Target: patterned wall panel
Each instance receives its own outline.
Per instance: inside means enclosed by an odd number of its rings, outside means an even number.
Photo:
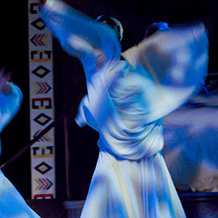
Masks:
[[[53,84],[53,71],[52,36],[50,31],[45,25],[40,17],[39,2],[38,0],[29,0],[28,4],[29,16],[29,72],[30,114],[31,140],[36,136],[54,120],[54,107]],[[48,199],[55,198],[56,194],[55,187],[55,148],[54,129],[51,129],[32,146],[31,151],[31,175],[32,195],[32,199]]]

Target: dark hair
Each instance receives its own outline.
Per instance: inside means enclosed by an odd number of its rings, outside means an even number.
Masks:
[[[115,20],[115,19],[105,15],[103,15],[99,16],[96,20],[97,22],[101,22],[108,25],[117,32],[118,38],[120,41],[121,39],[121,35],[122,35],[121,31],[121,27],[119,26]]]
[[[145,35],[145,37],[148,37],[152,35],[157,31],[160,29],[155,25],[151,24],[151,26],[150,24],[146,30]]]
[[[147,28],[145,33],[145,37],[148,37],[152,35],[158,31],[162,32],[171,31],[171,29],[168,25],[168,23],[164,22],[157,22],[159,23],[154,23],[148,26],[148,28]]]

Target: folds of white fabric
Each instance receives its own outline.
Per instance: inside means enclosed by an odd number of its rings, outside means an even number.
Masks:
[[[88,218],[86,217],[95,218],[143,218],[184,218],[186,217],[175,189],[161,154],[159,152],[155,157],[145,158],[138,161],[119,160],[105,151],[101,150],[99,156],[98,162],[92,179],[88,195],[84,207],[81,218]]]
[[[0,169],[0,217],[3,218],[40,218],[26,203],[20,194],[7,178],[4,175]]]
[[[179,107],[199,91],[201,87],[201,80],[207,75],[208,59],[208,40],[207,33],[203,24],[199,24],[193,26],[174,28],[169,32],[158,33],[144,40],[136,46],[129,49],[122,54],[134,71],[139,74],[138,83],[142,83],[143,93],[146,104],[146,108],[143,120],[148,123],[165,116]]]
[[[217,147],[218,133],[217,129],[218,125],[217,122],[218,112],[217,107],[191,107],[187,105],[167,116],[164,120],[164,130],[165,146],[163,151],[164,157],[170,172],[177,188],[184,191],[190,189],[193,191],[201,191],[205,192],[210,191],[216,192],[218,189],[218,167],[217,160],[218,154]],[[213,96],[213,100],[217,99],[217,97]],[[206,97],[204,102],[207,102]]]

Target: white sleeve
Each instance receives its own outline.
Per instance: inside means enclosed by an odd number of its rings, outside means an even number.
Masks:
[[[98,70],[106,64],[112,61],[116,61],[120,58],[121,52],[120,44],[118,40],[115,32],[111,28],[106,25],[99,22],[95,22],[94,20],[80,12],[74,9],[68,5],[58,0],[49,0],[41,9],[41,14],[42,18],[47,26],[59,40],[62,46],[70,55],[78,57],[82,63],[84,68],[86,72],[93,73]]]
[[[208,40],[206,31],[203,24],[184,28],[173,29],[172,32],[164,32],[150,37],[144,40],[137,46],[133,47],[126,51],[123,55],[137,74],[137,76],[133,75],[139,87],[142,89],[145,106],[144,115],[143,119],[148,123],[165,116],[185,103],[195,94],[200,90],[202,83],[202,78],[205,78],[208,68]],[[129,82],[131,83],[132,78],[129,78]],[[128,79],[127,78],[125,82],[126,84]]]

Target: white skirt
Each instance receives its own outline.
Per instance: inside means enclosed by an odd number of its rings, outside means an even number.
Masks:
[[[119,160],[105,151],[100,151],[99,157],[89,190],[89,192],[80,218],[185,218],[186,216],[171,178],[162,156],[159,152],[155,157],[145,158],[138,161]]]
[[[0,169],[0,218],[40,218],[40,216],[38,215],[27,205],[25,201],[20,194],[12,184],[4,175]]]

